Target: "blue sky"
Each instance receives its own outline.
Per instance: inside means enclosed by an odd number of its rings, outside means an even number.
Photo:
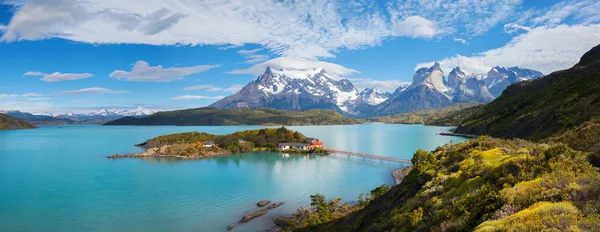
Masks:
[[[0,109],[58,113],[68,111],[83,113],[103,108],[114,109],[131,109],[139,106],[159,110],[178,109],[204,106],[233,93],[263,72],[266,67],[297,69],[323,67],[331,76],[350,79],[358,89],[374,87],[390,92],[401,84],[411,81],[415,69],[439,61],[446,72],[456,65],[470,73],[484,74],[493,66],[518,66],[535,69],[547,73],[572,66],[585,51],[600,43],[600,0],[565,1],[475,0],[338,1],[334,0],[293,1],[281,0],[212,1],[154,0],[142,1],[102,0],[4,0],[0,6]]]

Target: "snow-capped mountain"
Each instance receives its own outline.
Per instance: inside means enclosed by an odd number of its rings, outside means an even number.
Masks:
[[[378,115],[382,115],[409,112],[424,109],[445,107],[454,103],[465,102],[478,102],[487,103],[499,96],[506,87],[516,82],[535,79],[543,76],[543,74],[534,70],[515,67],[508,68],[494,67],[489,71],[487,76],[478,76],[474,74],[468,75],[458,67],[454,68],[449,74],[446,81],[444,78],[444,73],[440,67],[439,63],[436,62],[431,68],[421,68],[417,70],[413,77],[413,83],[406,88],[398,89],[390,98],[379,105],[373,110],[373,114]]]
[[[359,98],[359,94],[357,90],[348,79],[336,80],[327,74],[325,70],[321,68],[314,69],[294,70],[280,69],[282,70],[275,70],[268,67],[265,72],[256,79],[248,84],[237,93],[220,100],[210,106],[223,109],[229,109],[246,107],[251,108],[263,108],[263,107],[297,111],[311,109],[338,109],[345,112],[352,113],[356,102]]]
[[[33,123],[37,125],[54,125],[77,124],[100,124],[126,116],[141,117],[153,114],[155,111],[139,107],[134,110],[111,110],[103,109],[98,111],[85,114],[79,114],[71,112],[67,112],[55,115],[50,113],[33,114],[16,110],[0,110],[1,113]]]
[[[533,80],[544,76],[541,72],[529,69],[522,68],[516,67],[505,68],[497,66],[491,69],[487,74],[487,76],[484,80],[486,85],[493,96],[497,97],[501,95],[503,90],[510,85],[516,82],[527,80]]]
[[[377,105],[381,103],[390,98],[392,94],[388,92],[384,93],[380,91],[375,88],[366,88],[361,92],[359,93],[360,99],[364,102],[370,105]]]

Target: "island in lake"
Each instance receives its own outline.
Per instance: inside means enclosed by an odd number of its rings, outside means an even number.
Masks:
[[[128,158],[165,157],[184,159],[196,159],[224,155],[257,151],[264,151],[294,153],[319,154],[327,154],[322,142],[317,138],[308,138],[299,132],[290,130],[284,127],[253,130],[248,130],[225,135],[215,135],[202,132],[191,132],[166,135],[153,138],[135,146],[147,148],[144,152],[123,155],[117,154],[106,157],[111,159]]]

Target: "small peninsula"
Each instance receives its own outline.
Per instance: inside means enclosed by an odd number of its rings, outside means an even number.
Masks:
[[[208,107],[202,108],[160,112],[148,116],[139,118],[131,117],[126,117],[109,122],[103,125],[166,125],[189,126],[207,126],[230,125],[282,125],[291,126],[314,125],[342,125],[357,124],[361,122],[355,119],[349,118],[333,110],[286,111],[266,108],[256,109],[220,109]]]
[[[36,126],[32,124],[22,120],[3,114],[0,113],[0,130],[9,130],[22,129],[26,129],[37,128]]]
[[[215,135],[202,132],[188,132],[161,136],[153,138],[135,146],[147,148],[144,152],[123,155],[117,154],[106,157],[112,159],[131,158],[165,157],[183,159],[197,159],[230,154],[258,151],[284,152],[289,153],[322,154],[327,154],[322,142],[316,138],[308,138],[299,132],[290,130],[284,127],[274,128],[254,130],[248,130],[225,135]]]

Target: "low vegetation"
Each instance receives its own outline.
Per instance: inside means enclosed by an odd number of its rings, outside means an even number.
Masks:
[[[473,114],[478,109],[483,105],[480,103],[458,103],[444,108],[422,110],[406,113],[393,115],[374,118],[369,119],[368,121],[377,122],[381,122],[393,124],[420,124],[440,126],[455,126],[465,119]]]
[[[360,121],[346,117],[332,110],[311,110],[295,112],[271,109],[235,109],[225,110],[214,108],[207,107],[202,108],[162,112],[159,112],[152,115],[140,118],[127,117],[106,123],[105,125],[177,125],[181,126],[202,125],[287,125],[336,125],[355,124],[360,123]]]
[[[307,143],[307,138],[299,132],[290,130],[284,127],[274,128],[242,131],[226,135],[216,135],[200,132],[190,132],[167,135],[156,137],[138,145],[149,149],[140,154],[140,156],[173,156],[183,158],[199,158],[218,155],[236,153],[241,153],[255,151],[272,151],[279,152],[277,144],[286,142]],[[286,150],[286,152],[295,153],[325,153],[324,148],[315,148],[308,150]],[[203,146],[207,142],[213,142],[215,146]]]
[[[36,128],[36,126],[32,124],[27,122],[4,114],[0,114],[0,130],[10,130],[19,129]]]
[[[401,184],[393,187],[388,191],[382,191],[380,196],[369,199],[367,203],[359,201],[358,205],[341,207],[342,203],[335,201],[336,214],[320,214],[318,210],[299,211],[294,216],[303,228],[298,230],[317,231],[495,231],[596,231],[600,230],[600,185],[600,172],[588,162],[586,153],[573,150],[565,145],[535,143],[517,139],[513,140],[505,140],[483,137],[457,144],[447,144],[431,152],[417,151],[412,160],[414,167]],[[332,219],[344,213],[349,215]],[[304,219],[312,217],[323,217],[319,219]],[[355,207],[363,209],[351,210]]]
[[[578,64],[567,70],[558,71],[536,80],[516,83],[508,87],[502,95],[462,122],[455,132],[466,134],[482,134],[500,138],[518,138],[541,142],[563,142],[575,149],[592,152],[596,158],[600,156],[599,120],[600,116],[600,46],[597,46],[583,56]]]

